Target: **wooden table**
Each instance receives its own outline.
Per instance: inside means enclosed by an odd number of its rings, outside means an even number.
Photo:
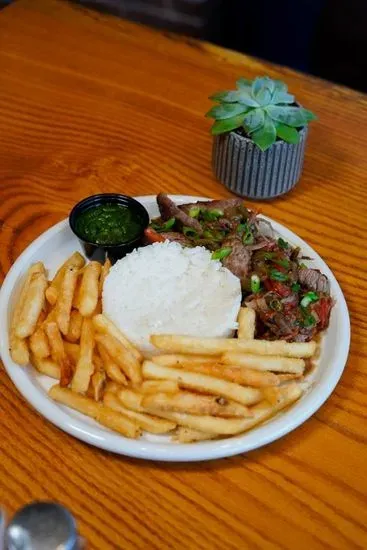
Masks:
[[[210,105],[207,97],[213,90],[230,88],[239,74],[248,77],[265,74],[285,79],[302,104],[319,114],[319,122],[312,125],[303,178],[295,190],[284,198],[255,205],[305,238],[326,260],[342,285],[351,313],[353,338],[348,366],[332,397],[307,423],[278,442],[246,455],[204,464],[157,464],[115,456],[79,442],[44,420],[27,404],[1,369],[0,501],[10,514],[32,499],[56,499],[71,508],[91,549],[220,549],[367,549],[366,462],[367,305],[366,222],[366,181],[367,113],[364,95],[207,44],[154,31],[54,0],[22,0],[0,12],[0,265],[2,278],[27,245],[46,229],[66,216],[75,202],[92,193],[108,191],[140,195],[162,191],[224,197],[230,194],[213,178],[210,165],[211,141],[208,122],[203,115]]]

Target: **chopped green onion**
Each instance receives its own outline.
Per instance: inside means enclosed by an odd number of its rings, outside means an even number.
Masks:
[[[252,274],[251,277],[251,292],[254,293],[255,293],[259,292],[260,288],[260,277],[256,274]]]
[[[299,283],[293,283],[291,286],[291,290],[294,292],[298,292],[299,291],[301,287]]]
[[[172,217],[162,225],[161,229],[162,231],[166,231],[170,229],[174,226],[175,222],[176,221],[174,217]]]
[[[243,244],[248,245],[249,245],[253,244],[254,240],[254,237],[250,229],[246,229],[248,230],[244,233],[242,240]]]
[[[214,239],[214,237],[213,233],[209,230],[205,230],[203,233],[203,237],[206,239]]]
[[[190,208],[189,212],[189,216],[193,218],[197,218],[199,216],[201,208],[197,206],[194,206]]]
[[[308,269],[307,268],[306,264],[302,263],[300,264],[300,268],[304,269]]]
[[[305,294],[300,303],[301,307],[306,308],[307,308],[310,303],[314,302],[319,300],[319,296],[315,292],[311,291],[306,294]]]
[[[183,231],[184,235],[190,238],[197,238],[198,236],[198,235],[197,231],[192,228],[185,226],[184,228],[183,226]]]
[[[273,262],[287,269],[288,267],[289,269],[290,264],[289,260],[285,259],[281,259],[275,258]]]
[[[151,224],[151,226],[154,230],[158,232],[162,232],[170,230],[174,225],[176,220],[174,219],[176,218],[172,217],[164,223],[162,224],[157,223],[153,221]]]
[[[289,246],[289,245],[286,241],[281,238],[278,238],[278,246],[283,249],[287,249]]]
[[[232,251],[232,247],[224,247],[213,252],[211,258],[214,260],[221,260],[225,258],[230,255]]]
[[[264,255],[264,259],[267,260],[272,260],[274,258],[275,254],[271,252],[265,252]]]
[[[224,216],[224,214],[223,210],[219,209],[210,209],[212,210],[202,209],[201,212],[202,216],[205,221],[214,221],[219,218]]]
[[[273,280],[283,282],[288,280],[288,275],[281,272],[275,269],[271,269],[270,272],[270,278]]]
[[[246,223],[242,223],[238,224],[237,228],[237,232],[240,233],[246,231],[247,227],[247,221]]]
[[[276,299],[274,299],[270,301],[269,305],[271,309],[278,312],[282,311],[283,307],[282,303],[278,300]]]
[[[305,327],[310,327],[316,324],[316,321],[314,317],[310,314],[310,315],[305,316],[303,320],[302,325]]]

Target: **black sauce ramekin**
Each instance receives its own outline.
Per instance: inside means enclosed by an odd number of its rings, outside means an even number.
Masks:
[[[107,256],[111,260],[112,264],[143,243],[144,231],[147,227],[149,223],[149,215],[144,206],[132,197],[120,194],[110,193],[103,193],[87,197],[75,205],[70,213],[69,218],[70,228],[79,240],[84,250],[86,255],[89,259],[104,262]],[[76,230],[76,222],[79,216],[85,211],[99,206],[105,204],[118,204],[130,209],[139,220],[141,226],[141,230],[138,235],[131,240],[109,245],[101,244],[85,240],[81,234]]]

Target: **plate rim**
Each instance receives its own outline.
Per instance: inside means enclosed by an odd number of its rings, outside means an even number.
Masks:
[[[250,451],[264,446],[286,435],[301,425],[316,412],[331,395],[342,375],[348,358],[350,343],[350,317],[345,297],[336,278],[326,263],[309,244],[292,231],[278,222],[262,214],[262,218],[271,222],[276,232],[287,237],[291,241],[295,237],[302,249],[309,249],[317,260],[323,264],[323,271],[333,283],[338,292],[338,302],[344,322],[343,326],[344,336],[339,345],[339,355],[337,364],[318,385],[316,393],[314,388],[298,402],[291,406],[292,416],[287,419],[288,411],[282,415],[274,417],[271,421],[243,434],[222,440],[200,442],[189,444],[157,443],[144,440],[133,440],[95,425],[90,426],[68,413],[66,408],[52,401],[41,387],[29,385],[28,373],[32,367],[22,367],[14,363],[10,357],[8,347],[7,320],[7,308],[15,284],[23,267],[36,250],[58,233],[63,231],[69,224],[67,218],[52,226],[32,241],[16,260],[8,272],[0,290],[0,353],[6,372],[27,402],[40,414],[58,428],[84,442],[117,454],[141,459],[174,462],[188,462],[210,460],[232,456]],[[177,195],[169,194],[171,198],[180,203],[188,201],[214,200],[190,195]],[[156,195],[133,196],[138,201],[149,203],[156,200]],[[272,425],[272,430],[268,430],[268,425]]]

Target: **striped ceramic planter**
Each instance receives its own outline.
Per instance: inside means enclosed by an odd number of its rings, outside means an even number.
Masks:
[[[277,141],[268,149],[264,152],[248,138],[242,136],[235,132],[231,132],[214,137],[212,158],[214,174],[229,190],[241,196],[256,199],[270,199],[284,194],[291,190],[299,180],[302,170],[308,130],[307,126],[300,130],[300,141],[297,145],[289,144],[283,141]]]

